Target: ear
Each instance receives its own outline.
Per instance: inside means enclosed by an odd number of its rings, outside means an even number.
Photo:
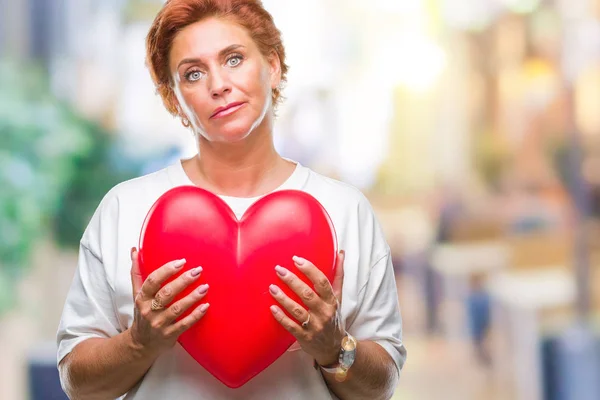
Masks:
[[[271,83],[271,88],[273,89],[277,88],[280,84],[281,80],[281,63],[278,54],[274,51],[272,51],[267,59],[269,66],[270,77]]]

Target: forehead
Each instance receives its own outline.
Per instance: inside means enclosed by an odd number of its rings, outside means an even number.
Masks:
[[[214,18],[208,18],[192,24],[181,30],[176,36],[172,45],[170,55],[171,61],[176,63],[178,58],[190,57],[205,58],[215,57],[221,50],[233,44],[241,44],[247,47],[253,46],[253,41],[243,27],[233,22],[227,20]]]

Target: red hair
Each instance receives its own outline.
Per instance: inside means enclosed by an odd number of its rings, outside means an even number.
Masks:
[[[147,65],[158,92],[162,99],[168,111],[173,115],[177,115],[175,96],[172,86],[172,79],[169,67],[169,56],[172,44],[178,32],[189,25],[209,17],[225,18],[233,21],[245,28],[258,47],[263,56],[268,57],[275,51],[281,63],[281,82],[285,83],[288,67],[285,63],[285,51],[281,37],[281,33],[276,27],[272,17],[264,8],[260,0],[168,0],[159,12],[153,22],[146,39]],[[279,88],[274,88],[273,93],[273,104],[280,102],[281,93]]]

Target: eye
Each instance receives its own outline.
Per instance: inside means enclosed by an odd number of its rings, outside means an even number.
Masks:
[[[201,71],[195,70],[194,70],[187,72],[185,75],[185,79],[190,82],[194,82],[199,80],[202,78],[203,74]]]
[[[235,55],[227,59],[227,65],[231,67],[236,67],[242,63],[243,57],[240,55]]]

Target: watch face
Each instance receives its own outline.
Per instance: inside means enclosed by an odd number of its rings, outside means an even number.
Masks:
[[[348,369],[353,363],[355,359],[357,342],[351,335],[348,335],[342,339],[342,352],[340,358],[340,364],[343,369]]]
[[[340,362],[341,366],[345,368],[349,368],[353,363],[355,358],[355,355],[354,351],[347,351],[342,354],[342,356]]]

